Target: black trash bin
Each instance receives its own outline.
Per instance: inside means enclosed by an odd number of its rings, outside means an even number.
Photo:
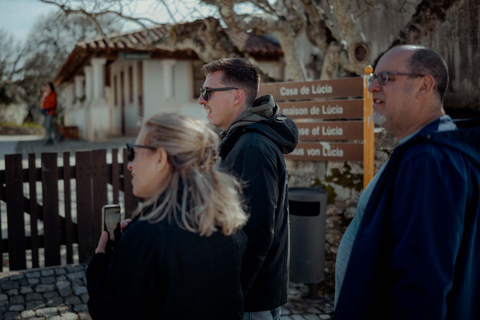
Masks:
[[[298,283],[305,283],[310,285],[310,297],[315,298],[317,294],[315,289],[324,278],[325,250],[325,231],[327,199],[327,191],[320,187],[312,187],[310,188],[289,188],[290,238],[290,281]]]

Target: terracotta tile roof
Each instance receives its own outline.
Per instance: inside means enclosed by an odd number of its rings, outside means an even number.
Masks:
[[[122,33],[116,33],[109,35],[107,39],[101,38],[97,38],[80,42],[79,41],[65,62],[57,76],[55,82],[56,84],[71,80],[75,74],[79,72],[92,55],[102,56],[111,54],[114,55],[120,52],[143,52],[147,51],[160,57],[164,56],[173,58],[177,57],[191,59],[199,59],[192,49],[179,50],[173,53],[160,49],[152,47],[148,44],[168,40],[171,25],[159,25],[148,29],[150,39],[147,38],[147,32],[144,30]],[[243,32],[238,32],[228,29],[224,30],[234,45],[238,47],[241,51],[245,51],[256,59],[266,59],[277,60],[283,55],[283,51],[279,45],[270,40],[265,37]]]
[[[253,56],[279,56],[283,55],[283,51],[279,45],[264,37],[258,36],[253,34],[242,32],[236,32],[230,29],[225,29],[226,33],[237,47],[244,49]]]
[[[88,51],[103,52],[111,52],[113,51],[131,49],[136,50],[134,45],[143,46],[148,46],[150,43],[147,38],[147,33],[144,29],[140,31],[136,31],[124,33],[114,33],[109,35],[107,39],[101,38],[97,38],[84,41],[77,43],[77,47],[83,48]],[[168,36],[169,30],[169,25],[160,25],[160,26],[149,28],[149,35],[151,38],[152,42],[158,41]]]
[[[170,25],[160,25],[156,27],[149,28],[149,35],[152,41],[148,41],[146,31],[144,30],[118,34],[113,34],[109,35],[108,39],[98,38],[80,42],[76,45],[89,51],[94,51],[99,52],[131,49],[136,50],[135,45],[144,46],[163,40],[169,36]],[[236,46],[252,55],[263,55],[279,57],[283,54],[281,47],[267,38],[244,32],[238,32],[228,29],[224,29],[230,39]]]

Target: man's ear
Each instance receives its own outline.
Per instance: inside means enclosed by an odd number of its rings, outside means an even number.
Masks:
[[[433,93],[435,86],[435,82],[434,78],[430,75],[426,75],[422,77],[421,81],[420,86],[417,92],[417,98],[422,99],[428,96],[432,93]]]
[[[242,102],[243,101],[244,103],[244,97],[245,99],[244,92],[242,89],[240,89],[236,90],[236,91],[234,99],[234,102],[238,104]]]

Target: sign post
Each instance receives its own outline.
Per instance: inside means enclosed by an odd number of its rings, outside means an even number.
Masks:
[[[364,186],[364,190],[372,179],[374,175],[374,124],[371,119],[371,116],[373,112],[373,99],[372,95],[368,90],[368,79],[373,72],[373,68],[370,66],[365,67],[365,73],[366,73],[363,77],[363,107],[364,113],[363,120],[364,124],[363,129],[364,135],[363,150],[364,148],[363,155],[364,178],[363,180]]]

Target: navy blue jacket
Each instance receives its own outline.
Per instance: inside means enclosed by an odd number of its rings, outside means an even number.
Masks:
[[[369,319],[430,319],[480,319],[480,135],[480,128],[441,132],[435,132],[432,128],[438,128],[438,120],[424,128],[413,138],[395,149],[371,196],[354,243],[334,316],[334,320]]]

